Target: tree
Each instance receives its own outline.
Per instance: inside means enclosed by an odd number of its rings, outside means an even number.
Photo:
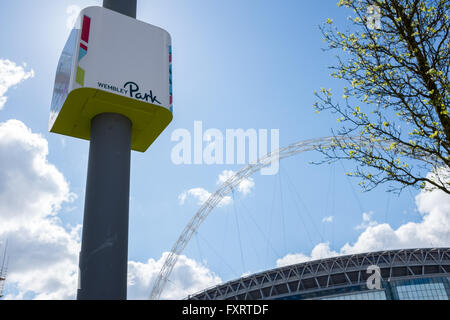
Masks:
[[[342,99],[336,102],[330,89],[323,88],[315,93],[318,99],[314,106],[317,113],[326,110],[338,115],[339,128],[333,132],[335,138],[330,148],[318,148],[325,156],[324,162],[351,159],[356,161],[356,169],[348,175],[360,178],[362,187],[367,191],[381,184],[389,183],[389,190],[399,192],[407,186],[438,189],[450,194],[450,120],[449,116],[450,20],[450,0],[342,0],[336,5],[353,9],[355,16],[351,17],[351,31],[340,32],[330,18],[321,28],[328,50],[338,50],[337,64],[330,67],[333,77],[345,81],[348,85],[344,87]]]

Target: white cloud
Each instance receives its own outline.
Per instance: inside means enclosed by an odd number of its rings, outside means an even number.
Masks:
[[[277,267],[281,267],[306,262],[311,260],[312,258],[302,253],[296,253],[292,254],[290,253],[279,259],[277,259],[276,264]]]
[[[17,65],[13,62],[9,60],[5,59],[0,59],[0,110],[3,108],[7,100],[6,93],[10,88],[18,84],[27,79],[34,77],[34,70],[29,71],[25,71],[26,65],[27,64],[23,64],[23,66]]]
[[[208,191],[202,188],[193,188],[188,191],[188,195],[193,196],[193,197],[198,199],[198,204],[200,205],[204,203],[211,195]]]
[[[324,217],[322,220],[323,223],[332,223],[334,219],[334,217],[332,216],[326,216],[328,217]]]
[[[178,196],[179,202],[182,206],[184,204],[187,197],[187,192],[184,192],[182,193]]]
[[[246,195],[250,193],[255,184],[252,178],[247,178],[249,179],[245,179],[239,184],[238,189],[238,191],[242,193],[244,195]]]
[[[205,266],[181,254],[170,276],[170,280],[166,285],[165,289],[162,293],[161,299],[182,299],[186,297],[190,294],[196,293],[206,288],[222,283],[222,280]],[[155,280],[169,252],[165,252],[159,260],[150,259],[145,263],[130,261],[128,265],[128,299],[134,300],[143,299],[148,299],[151,286]]]
[[[356,242],[352,245],[348,243],[341,249],[342,253],[349,254],[357,252],[364,252],[377,250],[403,248],[446,246],[450,246],[450,195],[447,194],[440,190],[434,190],[432,191],[421,191],[415,198],[417,208],[422,215],[422,220],[418,222],[409,222],[394,230],[390,225],[377,223],[369,225],[365,231],[361,234]]]
[[[72,288],[76,288],[77,272],[77,264],[79,248],[79,226],[63,228],[57,214],[63,203],[72,201],[75,196],[69,190],[69,186],[63,175],[51,164],[47,160],[48,148],[47,141],[39,135],[31,132],[22,122],[15,120],[10,120],[0,124],[0,221],[0,239],[8,239],[9,247],[9,269],[8,284],[13,284],[19,292],[16,296],[8,295],[7,298],[21,298],[27,293],[34,293],[38,299],[60,299],[72,297],[74,292]]]
[[[296,264],[312,260],[316,260],[325,258],[339,255],[339,253],[335,251],[330,250],[329,243],[321,243],[316,245],[312,251],[310,256],[300,253],[292,254],[288,254],[282,258],[277,260],[276,263],[277,267],[279,267]]]
[[[371,211],[370,212],[362,214],[362,223],[356,226],[355,229],[358,230],[364,230],[368,228],[369,227],[374,226],[378,224],[376,221],[372,221],[372,217],[374,213],[375,212]]]
[[[353,244],[348,242],[337,252],[330,249],[328,243],[320,243],[313,249],[310,255],[301,253],[289,254],[277,261],[277,266],[281,266],[319,259],[337,255],[361,253],[375,251],[408,248],[441,247],[450,247],[450,196],[442,191],[436,189],[432,191],[422,191],[417,195],[415,199],[418,211],[422,214],[422,220],[418,222],[409,222],[400,226],[396,230],[386,223],[380,224],[372,220],[373,212],[363,213],[363,222],[357,227],[364,230]]]

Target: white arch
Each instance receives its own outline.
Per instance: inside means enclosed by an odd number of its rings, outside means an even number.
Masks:
[[[331,146],[339,141],[339,143],[350,143],[361,142],[362,138],[358,137],[328,137],[324,138],[301,141],[279,149],[260,158],[256,163],[247,165],[224,182],[208,199],[200,208],[184,229],[165,261],[154,284],[149,299],[158,301],[179,256],[202,223],[212,211],[222,200],[226,196],[245,179],[274,162],[305,152],[315,150],[319,148],[326,148]]]

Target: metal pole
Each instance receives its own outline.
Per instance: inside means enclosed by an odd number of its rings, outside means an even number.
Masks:
[[[125,15],[129,16],[133,18],[136,18],[137,8],[137,0],[104,0],[103,3],[103,7],[107,8]]]
[[[129,215],[130,158],[131,154],[131,121],[124,116],[112,113],[104,113],[93,118],[91,122],[91,134],[86,191],[85,205],[79,268],[79,286],[77,294],[77,300],[125,300],[127,296],[128,229]],[[104,0],[104,7],[135,18],[137,0]]]

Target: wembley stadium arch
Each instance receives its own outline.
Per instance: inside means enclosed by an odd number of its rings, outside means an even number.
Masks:
[[[178,259],[178,257],[183,251],[202,223],[220,202],[226,196],[232,192],[243,180],[248,178],[263,168],[268,166],[275,162],[306,152],[330,147],[337,144],[353,143],[371,144],[375,148],[383,148],[390,145],[390,141],[380,141],[376,142],[367,140],[366,138],[360,137],[336,136],[338,137],[329,137],[300,141],[274,151],[267,154],[259,159],[254,163],[249,164],[234,174],[217,189],[202,205],[185,227],[178,239],[167,256],[165,261],[152,287],[150,295],[150,300],[155,300],[159,299],[167,283],[171,273]]]

